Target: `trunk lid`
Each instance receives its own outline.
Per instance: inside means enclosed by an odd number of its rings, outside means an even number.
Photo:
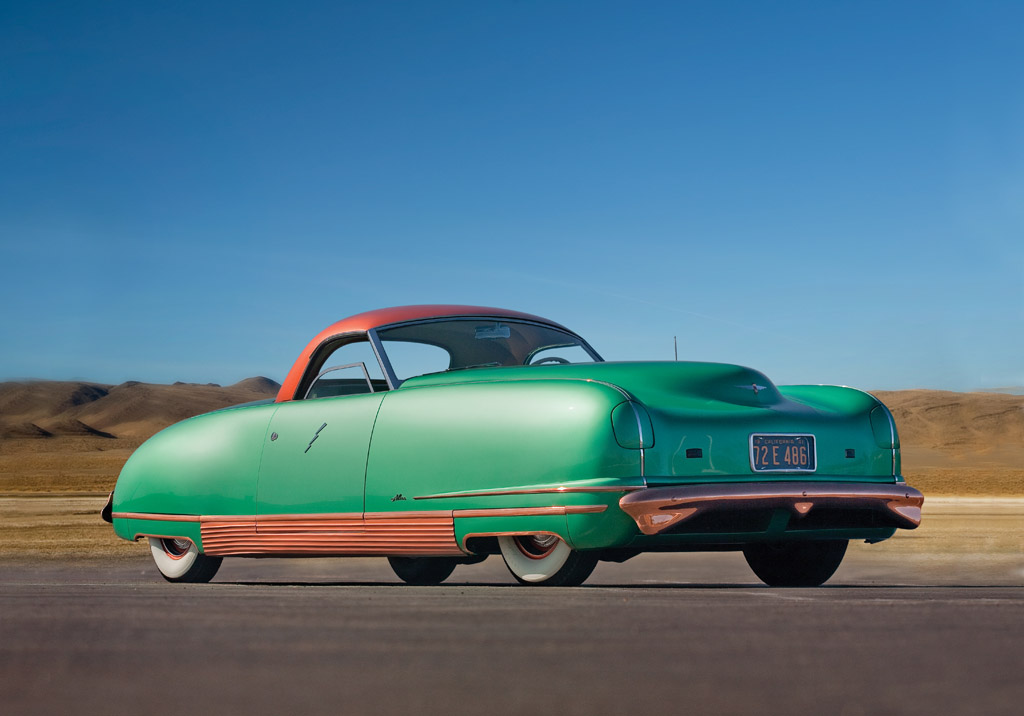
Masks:
[[[423,376],[408,380],[401,389],[453,383],[528,380],[591,380],[617,386],[644,405],[652,420],[655,444],[646,450],[646,474],[650,484],[794,480],[838,480],[892,482],[895,464],[893,447],[880,444],[873,431],[870,414],[881,404],[873,396],[858,390],[832,386],[775,386],[763,373],[739,365],[691,362],[639,362],[481,368]],[[814,472],[755,472],[751,457],[751,435],[795,434],[813,436],[816,459]]]

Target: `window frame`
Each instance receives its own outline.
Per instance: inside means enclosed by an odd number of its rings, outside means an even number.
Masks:
[[[375,393],[371,379],[367,368],[364,361],[359,362],[330,367],[320,372],[310,383],[305,393],[301,399],[304,400],[311,400],[322,399],[318,397],[310,398],[309,395],[315,385],[323,376],[335,371],[358,367],[361,368],[367,385],[369,389],[369,394]],[[344,396],[323,396],[324,398],[337,397],[346,397]]]
[[[580,345],[592,358],[597,363],[605,361],[588,342],[577,334],[563,327],[540,321],[535,321],[517,318],[483,315],[455,315],[399,322],[378,326],[367,331],[368,337],[384,373],[390,391],[396,388],[404,382],[398,378],[388,358],[382,342],[378,335],[378,331],[407,326],[432,323],[449,322],[457,320],[491,320],[532,325],[557,331],[573,338],[578,341]],[[547,348],[542,348],[530,354],[532,355]]]
[[[399,380],[392,366],[377,331],[404,326],[421,324],[447,322],[455,320],[491,320],[532,325],[557,331],[575,339],[597,364],[605,361],[588,342],[576,333],[563,327],[543,321],[539,321],[482,314],[461,315],[443,316],[384,324],[365,331],[355,331],[338,334],[325,339],[312,353],[305,371],[292,399],[297,400],[305,400],[313,383],[322,375],[321,370],[329,357],[336,351],[346,345],[362,342],[369,342],[384,377],[388,391],[396,389],[405,381]],[[372,379],[369,384],[373,389]]]

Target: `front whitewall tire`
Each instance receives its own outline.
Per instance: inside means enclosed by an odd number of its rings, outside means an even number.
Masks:
[[[173,582],[209,582],[218,570],[222,559],[201,554],[194,542],[186,539],[148,537],[149,543],[153,557],[157,567],[164,578]]]
[[[172,555],[165,548],[164,543],[173,541],[150,537],[149,542],[152,554],[158,568],[163,575],[169,579],[177,579],[183,577],[194,564],[198,555],[198,550],[194,543],[188,541],[188,547],[179,555]],[[179,539],[173,542],[181,542]]]

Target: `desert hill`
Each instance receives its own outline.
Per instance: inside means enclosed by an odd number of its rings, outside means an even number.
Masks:
[[[266,377],[253,377],[242,380],[229,387],[232,389],[249,391],[276,395],[281,386],[280,384]]]
[[[1000,447],[1015,446],[1024,448],[1024,395],[980,392],[962,393],[928,390],[907,390],[903,391],[877,391],[873,393],[891,409],[904,446],[954,451],[959,450],[985,451]]]
[[[911,484],[932,495],[1024,495],[1024,395],[990,392],[959,393],[929,390],[907,390],[903,391],[875,391],[876,395],[892,410],[901,438],[903,473]]]
[[[65,436],[113,437],[140,440],[173,423],[198,414],[237,404],[274,397],[280,385],[267,378],[253,377],[227,387],[179,383],[172,385],[149,384],[131,381],[115,386],[82,382],[46,381],[9,382],[0,384],[0,438],[19,438]]]

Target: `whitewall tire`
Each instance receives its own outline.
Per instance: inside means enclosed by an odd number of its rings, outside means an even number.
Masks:
[[[596,565],[598,559],[591,554],[573,551],[563,540],[553,534],[537,534],[533,535],[509,536],[498,537],[498,542],[504,560],[510,572],[521,584],[544,586],[578,586],[589,577]]]
[[[149,537],[149,542],[152,554],[157,567],[164,578],[172,582],[209,582],[219,569],[222,559],[201,554],[195,544],[188,539]]]

